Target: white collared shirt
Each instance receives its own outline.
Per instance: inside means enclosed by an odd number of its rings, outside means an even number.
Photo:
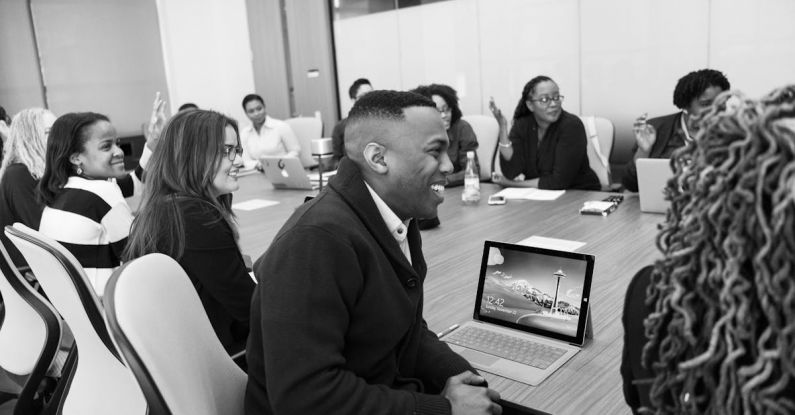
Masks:
[[[283,121],[267,116],[266,119],[259,132],[256,131],[253,125],[249,125],[243,128],[240,133],[240,142],[244,150],[243,157],[244,166],[248,169],[253,169],[256,165],[259,159],[264,156],[281,156],[298,157],[301,149],[298,139],[288,124]]]
[[[400,219],[374,190],[365,181],[365,184],[373,199],[377,208],[389,230],[392,235],[398,243],[402,251],[411,265],[412,262],[409,244],[407,238],[408,224],[410,220],[402,221]]]

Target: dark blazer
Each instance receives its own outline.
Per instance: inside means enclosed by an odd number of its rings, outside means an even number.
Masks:
[[[231,355],[245,349],[249,328],[249,319],[250,303],[256,285],[250,277],[231,229],[218,212],[205,202],[187,199],[180,201],[180,207],[183,211],[185,230],[185,247],[183,256],[178,261],[191,279],[214,330],[227,352]]]
[[[559,119],[548,127],[540,146],[538,144],[537,125],[534,116],[530,115],[515,120],[508,137],[512,143],[514,152],[510,162],[500,156],[500,166],[505,177],[511,180],[523,173],[526,179],[539,178],[538,188],[555,190],[566,189],[600,190],[601,186],[598,177],[590,168],[587,153],[588,143],[584,126],[579,118],[563,110]]]
[[[7,250],[14,265],[18,268],[28,266],[23,256],[5,235],[4,230],[6,226],[19,222],[38,231],[44,206],[36,201],[35,194],[38,182],[31,174],[26,165],[15,163],[7,166],[2,178],[0,178],[0,239]]]
[[[423,318],[423,284],[427,270],[421,247],[420,233],[414,221],[408,227],[412,264],[406,258],[385,224],[355,164],[343,157],[336,175],[317,197],[299,207],[278,233],[267,252],[255,262],[255,271],[260,281],[252,302],[251,329],[247,352],[249,378],[245,400],[246,414],[447,414],[451,411],[449,402],[439,394],[449,376],[474,369],[429,330]]]
[[[646,304],[646,291],[650,284],[653,266],[647,266],[639,271],[633,278],[629,285],[625,299],[622,321],[624,328],[624,346],[620,371],[623,379],[623,389],[626,402],[632,409],[635,414],[641,406],[650,407],[649,394],[653,373],[642,365],[642,352],[647,339],[645,335],[644,322],[645,318],[653,312],[653,307]]]
[[[656,139],[648,158],[665,158],[671,156],[663,154],[669,142],[681,121],[682,111],[676,113],[651,119],[646,121],[656,129]],[[634,192],[638,191],[637,171],[634,158],[634,155],[638,148],[637,142],[633,147],[633,158],[627,163],[622,182],[623,186],[628,190]]]

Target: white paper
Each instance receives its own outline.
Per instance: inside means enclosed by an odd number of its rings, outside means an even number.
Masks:
[[[507,199],[520,199],[529,200],[548,201],[555,200],[564,194],[566,190],[546,190],[534,188],[524,188],[508,187],[495,194],[498,195],[503,196]]]
[[[613,202],[601,201],[586,201],[583,205],[583,209],[591,209],[600,211],[604,211],[611,208],[614,204]]]
[[[518,245],[522,245],[555,250],[573,252],[587,244],[585,242],[573,241],[554,238],[551,238],[533,235],[517,243]]]
[[[231,208],[239,210],[248,211],[267,207],[279,204],[279,201],[273,201],[261,199],[252,199],[247,201],[233,204]]]

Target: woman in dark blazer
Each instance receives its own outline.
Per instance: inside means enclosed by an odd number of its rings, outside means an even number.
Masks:
[[[621,370],[626,400],[635,413],[708,414],[751,414],[792,413],[795,403],[795,367],[792,360],[795,347],[795,277],[795,244],[791,235],[795,224],[794,184],[795,180],[795,87],[779,89],[758,102],[728,93],[720,94],[701,121],[699,132],[692,141],[673,153],[674,176],[666,187],[671,206],[656,242],[664,257],[635,275],[628,289],[623,318],[625,333]]]
[[[244,350],[249,330],[249,306],[255,285],[249,274],[237,243],[238,234],[231,206],[231,192],[238,190],[237,175],[242,166],[242,150],[235,121],[219,113],[201,110],[188,110],[176,114],[165,127],[158,150],[154,155],[147,170],[147,187],[144,193],[143,207],[133,223],[124,260],[130,260],[154,252],[166,254],[178,261],[192,281],[217,336],[230,355]]]
[[[584,126],[578,117],[563,110],[562,105],[563,99],[558,86],[551,78],[542,75],[531,79],[525,86],[514,113],[513,122],[510,132],[506,138],[507,122],[500,110],[492,102],[491,109],[500,125],[499,151],[502,174],[511,186],[534,187],[553,190],[568,189],[600,190],[599,179],[590,168],[587,156],[587,139]]]

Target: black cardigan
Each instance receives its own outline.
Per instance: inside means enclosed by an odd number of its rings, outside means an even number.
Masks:
[[[229,225],[221,217],[219,213],[206,204],[197,200],[185,200],[180,202],[180,207],[183,211],[185,231],[185,247],[183,255],[178,261],[190,278],[200,298],[214,331],[228,353],[233,354],[245,349],[249,328],[250,303],[256,285],[251,278],[246,268],[244,261]]]

